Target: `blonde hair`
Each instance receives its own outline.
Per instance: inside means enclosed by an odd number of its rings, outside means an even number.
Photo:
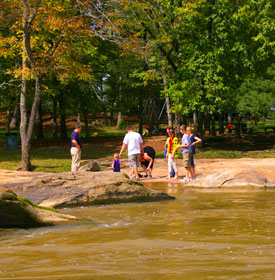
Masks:
[[[118,158],[119,154],[118,156],[118,153],[115,153],[114,156],[114,158]]]
[[[186,129],[186,131],[188,131],[192,132],[192,127],[189,127],[189,125]]]

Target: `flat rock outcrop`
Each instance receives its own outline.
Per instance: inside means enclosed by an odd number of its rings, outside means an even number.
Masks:
[[[164,200],[170,200],[175,198],[164,193],[144,187],[140,182],[130,180],[125,174],[117,173],[110,171],[103,171],[94,173],[86,172],[79,172],[74,175],[67,173],[45,175],[42,179],[41,177],[31,182],[20,185],[12,185],[12,190],[39,205],[45,207],[55,207],[53,208],[70,207],[84,205],[103,204],[137,202],[157,201]]]
[[[14,227],[21,228],[34,227],[55,225],[60,223],[64,223],[71,220],[76,219],[75,217],[58,213],[52,209],[52,210],[39,207],[30,201],[24,198],[19,196],[11,190],[4,188],[0,188],[0,227],[5,228],[10,228]]]
[[[227,171],[210,174],[200,177],[195,180],[192,180],[188,185],[203,187],[260,187],[275,187],[275,182],[268,179],[263,175],[254,170],[236,170],[234,171],[231,170]]]

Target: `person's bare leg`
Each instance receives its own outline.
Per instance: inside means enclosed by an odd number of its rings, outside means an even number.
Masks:
[[[129,175],[130,179],[132,177],[134,172],[132,167],[130,174]]]
[[[135,178],[138,179],[139,178],[138,173],[138,168],[136,167],[137,168],[133,168],[134,174],[135,174]]]
[[[192,172],[192,177],[196,177],[196,173],[195,168],[196,167],[191,168],[193,173]]]
[[[191,168],[186,168],[187,170],[187,178],[190,179],[192,178],[192,173]]]
[[[145,165],[142,165],[143,170],[148,177],[148,175],[147,170]]]

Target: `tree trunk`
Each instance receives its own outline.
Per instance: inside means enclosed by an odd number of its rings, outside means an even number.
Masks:
[[[40,101],[38,108],[35,122],[36,135],[37,139],[44,139],[43,127],[42,112],[42,106]]]
[[[7,110],[6,125],[6,133],[9,133],[10,131],[10,116],[11,118],[10,110]]]
[[[143,90],[140,86],[139,91],[139,132],[141,136],[143,133]]]
[[[205,131],[211,132],[210,131],[210,115],[207,113],[205,113],[204,123],[204,127]]]
[[[166,100],[166,104],[168,123],[168,127],[172,127],[173,125],[173,120],[171,110],[171,102],[169,97],[167,95]]]
[[[180,127],[181,119],[182,115],[180,113],[176,113],[175,116],[175,133],[178,138],[181,137],[180,131]]]
[[[84,108],[83,113],[83,114],[85,126],[86,140],[89,141],[90,139],[90,135],[89,124],[88,119],[87,112]]]
[[[212,127],[211,132],[213,137],[214,136],[215,138],[216,134],[216,130],[215,121],[215,117],[213,114],[211,117],[211,129]]]
[[[166,96],[166,109],[168,121],[168,127],[172,127],[173,126],[173,122],[171,110],[171,102],[169,96]],[[166,77],[166,73],[164,69],[164,66],[163,69],[162,74],[164,90],[168,90],[167,80]]]
[[[220,134],[223,135],[224,133],[224,115],[222,112],[219,116],[219,126]]]
[[[20,106],[16,105],[15,109],[13,113],[13,115],[10,122],[10,128],[15,128],[18,124],[20,117]]]
[[[122,108],[121,104],[122,100],[122,89],[121,82],[122,78],[123,77],[119,76],[119,84],[120,82],[119,89],[118,104],[118,106],[119,110],[117,120],[117,128],[119,127],[122,120]]]
[[[228,123],[232,123],[232,112],[229,112],[228,115]]]
[[[63,93],[60,93],[59,98],[60,117],[60,125],[61,139],[67,139],[67,133],[66,120],[65,107]]]
[[[53,137],[56,138],[58,137],[58,133],[57,128],[58,128],[57,121],[57,104],[55,99],[53,99]]]
[[[21,141],[22,158],[20,170],[30,171],[32,170],[30,158],[31,145],[31,141],[37,113],[40,101],[41,91],[40,77],[36,73],[35,89],[35,93],[30,116],[27,122],[27,109],[26,105],[27,93],[27,82],[23,73],[22,77],[22,81],[20,101],[21,121],[20,127]]]
[[[116,127],[117,126],[118,128],[122,119],[122,112],[120,112],[122,111],[118,112],[117,123]]]
[[[198,125],[197,130],[198,130],[197,132],[198,136],[202,138],[204,134],[203,131],[203,125],[204,113],[200,112],[198,114]]]
[[[193,123],[194,131],[196,131],[197,133],[198,127],[198,115],[196,111],[194,112],[193,113]]]

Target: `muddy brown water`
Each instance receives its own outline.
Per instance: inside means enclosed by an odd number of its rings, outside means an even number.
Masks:
[[[67,209],[61,211],[79,217],[80,221],[69,225],[31,229],[18,229],[0,230],[0,279],[130,279],[183,279],[187,280],[212,279],[261,279],[268,280],[275,279],[275,247],[274,243],[275,217],[275,190],[231,189],[224,190],[194,189],[172,184],[150,184],[152,188],[168,192],[176,197],[176,201],[125,204]]]

